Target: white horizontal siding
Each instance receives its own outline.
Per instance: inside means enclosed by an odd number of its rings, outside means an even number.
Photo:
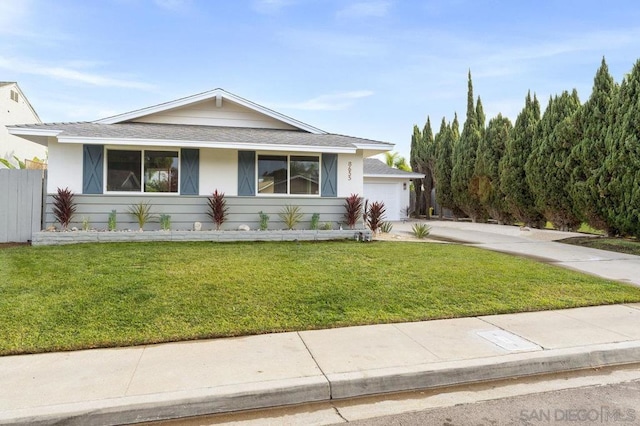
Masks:
[[[179,108],[174,109],[153,114],[133,120],[135,122],[153,123],[199,125],[231,127],[241,127],[274,129],[299,130],[290,125],[242,106],[226,99],[224,99],[221,107],[217,107],[215,100],[209,100]]]
[[[195,221],[201,222],[204,229],[212,229],[214,225],[208,216],[207,196],[156,196],[152,197],[141,195],[75,195],[77,207],[76,213],[70,226],[81,229],[83,218],[88,218],[91,228],[102,230],[107,228],[109,213],[115,209],[117,213],[117,229],[138,229],[138,224],[128,212],[131,205],[141,202],[148,202],[151,206],[151,213],[155,216],[154,220],[145,226],[145,230],[160,230],[158,218],[160,214],[171,214],[171,230],[191,230]],[[223,224],[222,229],[237,229],[239,225],[245,224],[256,230],[259,224],[259,212],[262,211],[270,216],[269,229],[283,229],[284,225],[278,215],[286,205],[299,206],[303,214],[303,218],[297,229],[309,229],[311,217],[314,213],[320,213],[320,223],[331,222],[334,229],[338,229],[339,225],[344,219],[344,198],[266,197],[237,197],[227,196],[228,221]],[[52,193],[47,196],[46,217],[46,226],[54,225],[59,228],[52,213]]]

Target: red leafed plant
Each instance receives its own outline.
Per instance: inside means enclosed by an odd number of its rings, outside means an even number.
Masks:
[[[372,233],[376,234],[380,229],[383,226],[386,210],[383,202],[374,202],[369,205],[366,214],[366,219],[367,225],[372,232]]]
[[[226,205],[226,201],[224,198],[224,193],[220,192],[216,189],[213,194],[208,200],[209,211],[207,212],[208,216],[212,219],[216,226],[216,230],[219,230],[221,225],[224,223],[227,218],[227,214],[228,208]]]
[[[66,230],[76,210],[76,206],[74,200],[74,193],[67,188],[63,189],[57,188],[57,194],[53,196],[53,213],[56,219],[62,226]]]
[[[362,211],[363,203],[363,199],[357,194],[351,194],[345,201],[345,212],[344,216],[346,223],[350,229],[354,229],[357,222],[360,217]]]

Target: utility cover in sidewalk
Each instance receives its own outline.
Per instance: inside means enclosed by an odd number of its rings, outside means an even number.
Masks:
[[[512,333],[502,330],[491,330],[489,331],[478,331],[477,334],[481,337],[495,344],[508,351],[524,351],[541,350],[541,347]]]

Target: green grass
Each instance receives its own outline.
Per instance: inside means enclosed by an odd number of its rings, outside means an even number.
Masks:
[[[559,242],[575,245],[628,254],[640,255],[640,243],[635,239],[631,239],[608,237],[575,237],[562,240]]]
[[[0,355],[125,345],[365,324],[420,320],[640,301],[640,289],[520,258],[464,246],[426,243],[376,242],[366,244],[353,242],[293,243],[152,243],[90,244],[50,247],[12,247],[0,251]]]

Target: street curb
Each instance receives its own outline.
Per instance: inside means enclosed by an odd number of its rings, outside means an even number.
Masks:
[[[279,406],[330,400],[330,386],[323,375],[309,377],[235,385],[224,386],[194,390],[105,399],[87,402],[56,405],[10,411],[0,414],[0,425],[55,425],[59,424],[70,425],[117,425],[182,418],[254,409],[261,409]]]
[[[418,365],[409,367],[387,368],[378,370],[332,374],[327,375],[331,388],[332,399],[349,398],[384,393],[437,388],[466,384],[585,369],[636,363],[640,363],[640,341],[625,342],[512,354],[494,357]]]
[[[624,342],[527,352],[475,359],[423,364],[412,366],[329,374],[302,378],[207,388],[197,390],[116,398],[73,404],[66,404],[6,412],[0,415],[0,425],[50,425],[62,423],[66,425],[108,425],[163,420],[316,402],[411,390],[442,388],[459,385],[610,366],[640,363],[640,341]]]

